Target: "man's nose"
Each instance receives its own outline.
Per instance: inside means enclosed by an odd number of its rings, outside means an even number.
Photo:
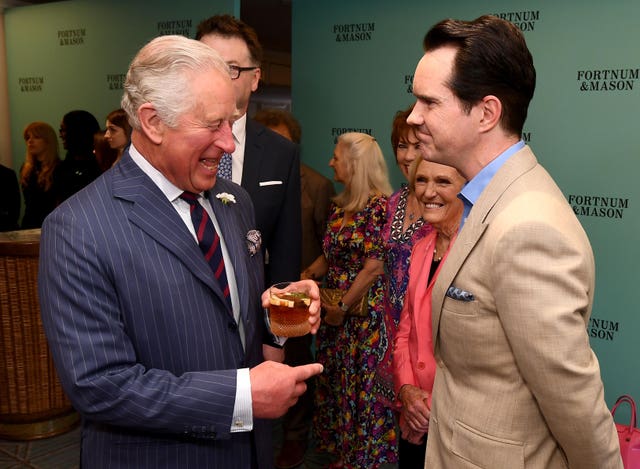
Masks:
[[[231,128],[231,126],[227,121],[222,125],[220,135],[216,143],[224,152],[228,153],[232,153],[235,149],[235,144]]]

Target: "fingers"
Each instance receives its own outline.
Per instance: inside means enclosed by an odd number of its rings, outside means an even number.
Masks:
[[[312,363],[310,364],[297,366],[292,368],[295,372],[295,378],[296,382],[306,381],[308,379],[323,372],[323,365],[316,363]]]

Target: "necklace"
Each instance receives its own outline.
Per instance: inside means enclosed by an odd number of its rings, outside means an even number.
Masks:
[[[436,240],[436,242],[434,246],[433,257],[433,261],[436,262],[440,262],[442,259],[443,255],[446,251],[448,247],[448,240],[444,239],[442,239],[439,235]],[[438,241],[441,241],[441,246],[442,244],[440,251],[441,252],[440,256],[437,255],[438,249]]]
[[[416,217],[416,212],[419,211],[415,209],[415,204],[411,203],[413,202],[415,197],[410,194],[408,196],[405,210],[408,218],[410,222],[414,222],[413,221]]]

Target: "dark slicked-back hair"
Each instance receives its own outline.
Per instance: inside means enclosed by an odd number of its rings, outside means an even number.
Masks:
[[[441,21],[428,31],[423,42],[424,50],[429,51],[448,46],[452,46],[458,49],[454,62],[452,73],[448,85],[452,91],[463,103],[467,111],[486,96],[495,95],[502,103],[502,111],[501,122],[504,129],[517,135],[521,134],[527,116],[528,106],[535,90],[536,74],[532,57],[521,31],[512,23],[494,16],[486,15],[471,21],[466,21],[449,19]]]
[[[225,37],[236,37],[243,40],[247,45],[251,58],[255,65],[261,65],[263,58],[263,50],[258,38],[256,31],[250,26],[238,19],[230,15],[216,15],[201,21],[198,25],[195,39],[199,40],[204,36],[211,34],[216,34]]]

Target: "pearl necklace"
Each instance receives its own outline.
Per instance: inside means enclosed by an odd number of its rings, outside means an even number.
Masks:
[[[432,261],[435,262],[440,262],[442,259],[442,255],[439,257],[437,257],[437,248],[434,248]]]

